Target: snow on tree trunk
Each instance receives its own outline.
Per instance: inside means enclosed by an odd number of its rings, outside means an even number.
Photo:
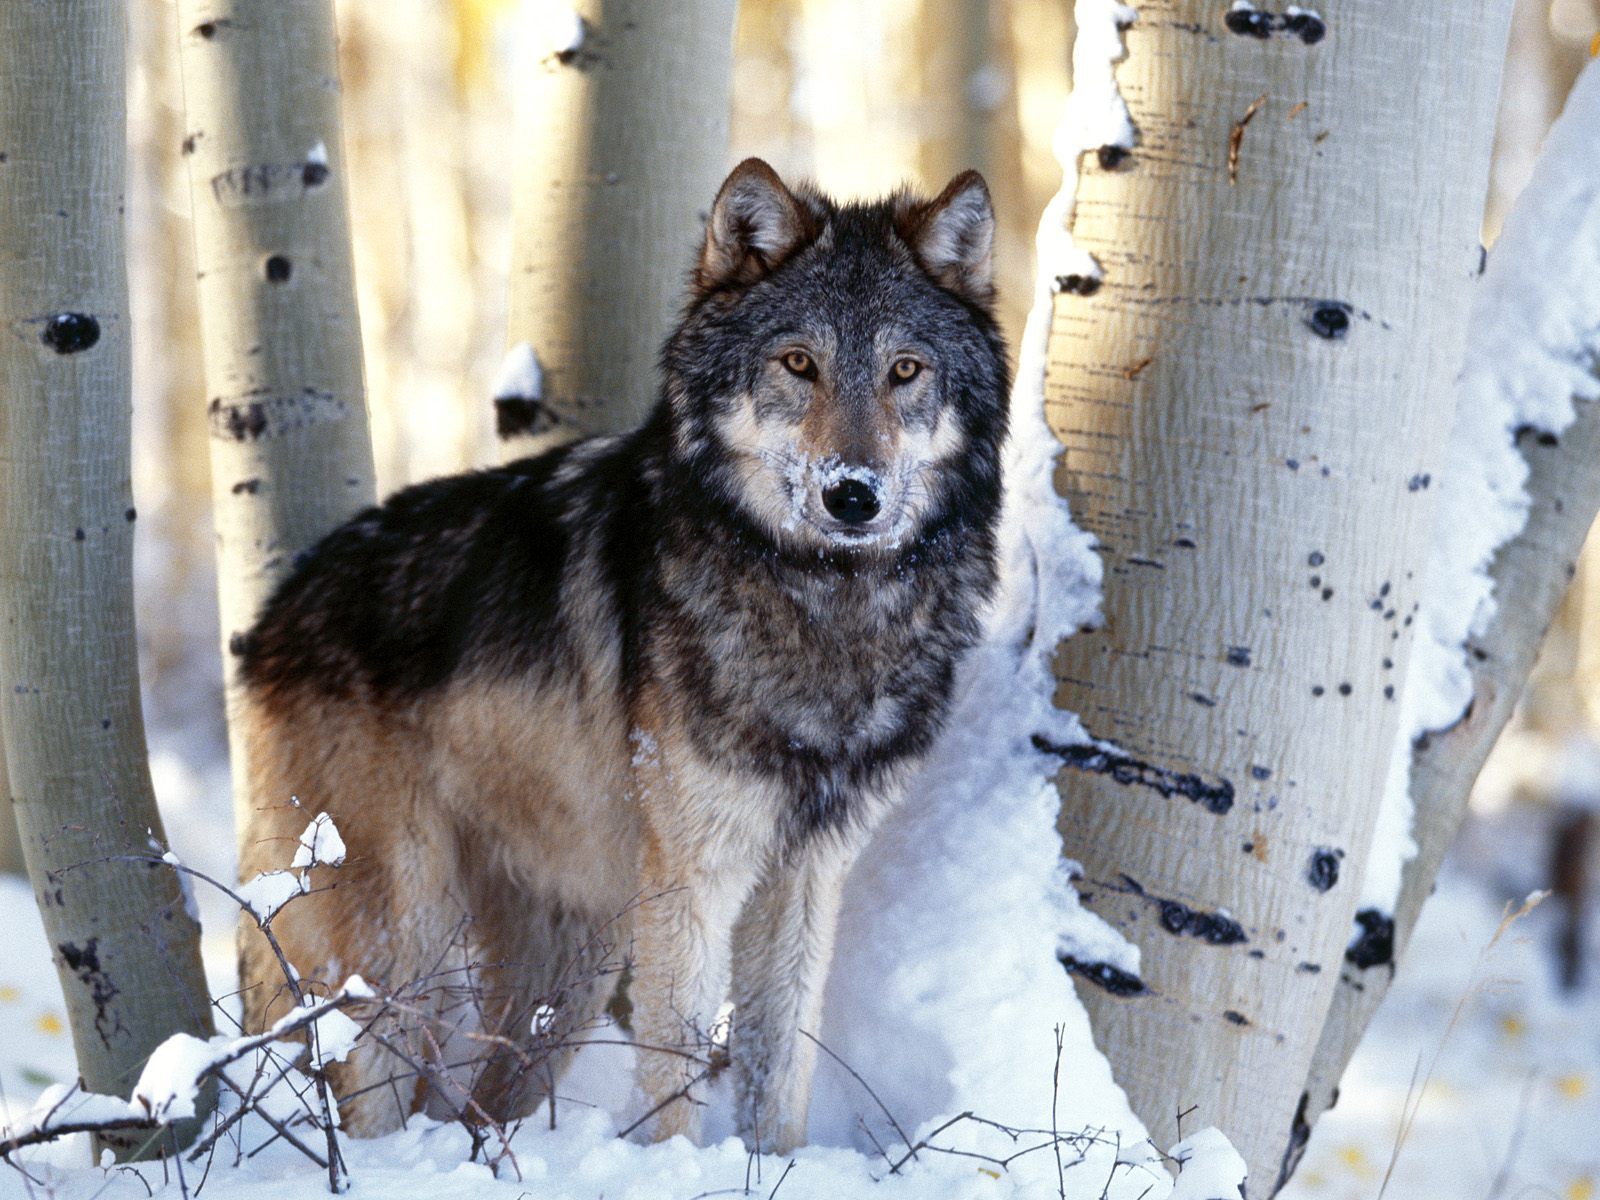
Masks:
[[[1394,969],[1462,817],[1474,780],[1522,694],[1542,641],[1566,592],[1600,501],[1600,339],[1594,320],[1600,308],[1600,181],[1591,144],[1600,112],[1600,71],[1592,66],[1578,84],[1494,250],[1472,316],[1473,339],[1459,387],[1460,400],[1437,512],[1435,550],[1429,571],[1427,621],[1440,657],[1429,677],[1420,653],[1411,680],[1442,694],[1416,724],[1425,732],[1407,759],[1417,855],[1404,866],[1393,912],[1363,913],[1363,925],[1385,932],[1382,942],[1359,938],[1348,951],[1309,1085],[1308,1127],[1333,1101],[1341,1074],[1393,977]]]
[[[1220,1126],[1250,1163],[1251,1190],[1270,1194],[1295,1139],[1296,1115],[1349,936],[1385,776],[1431,527],[1431,483],[1450,424],[1477,244],[1509,0],[1351,1],[1321,15],[1302,7],[1161,0],[1140,5],[1117,77],[1133,117],[1133,138],[1084,157],[1073,234],[1079,259],[1061,274],[1047,380],[1052,422],[1066,447],[1062,479],[1077,521],[1098,538],[1105,563],[1104,627],[1067,640],[1057,659],[1058,703],[1077,714],[1101,748],[1063,747],[1061,834],[1084,900],[1142,951],[1137,977],[1072,961],[1100,1043],[1157,1145],[1176,1141],[1179,1123]],[[1105,5],[1079,0],[1079,38],[1090,35],[1085,12]]]
[[[178,0],[178,26],[186,115],[183,151],[188,157],[205,367],[223,647],[232,712],[236,647],[271,591],[302,553],[330,529],[375,499],[346,199],[332,0]],[[246,749],[235,735],[230,738],[237,812],[244,799]]]
[[[507,368],[495,390],[496,422],[505,459],[519,457],[573,437],[622,430],[638,423],[656,398],[658,353],[681,297],[684,272],[699,238],[700,224],[725,170],[735,0],[696,0],[668,5],[651,0],[580,0],[572,9],[553,1],[532,7],[525,47],[525,116],[518,136],[522,151],[516,194]]]
[[[212,1025],[195,924],[173,873],[114,857],[147,854],[164,839],[147,766],[133,628],[130,341],[123,221],[125,139],[124,6],[111,0],[64,0],[50,5],[0,5],[0,387],[0,723],[23,850],[62,985],[81,1075],[89,1090],[126,1095],[151,1051],[172,1032],[209,1035]],[[137,1153],[141,1140],[106,1138],[120,1154]]]

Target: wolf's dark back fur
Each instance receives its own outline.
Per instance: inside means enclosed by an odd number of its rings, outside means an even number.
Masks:
[[[400,713],[461,673],[539,678],[583,673],[587,628],[610,627],[614,677],[631,697],[653,681],[695,701],[687,725],[705,758],[781,780],[792,804],[788,825],[794,839],[848,819],[852,794],[931,742],[947,707],[956,660],[980,635],[980,608],[993,589],[1007,373],[1002,343],[987,305],[936,285],[902,236],[896,200],[842,207],[802,192],[809,215],[822,233],[752,286],[698,291],[663,354],[666,388],[647,424],[630,434],[557,449],[537,458],[408,488],[326,537],[275,595],[241,648],[243,682],[261,696],[292,689],[375,704]],[[912,326],[941,353],[938,401],[956,416],[966,450],[958,469],[941,475],[913,536],[894,548],[791,545],[741,507],[733,454],[718,431],[736,397],[748,395],[772,338],[827,325],[844,385],[869,385],[874,333],[889,319]],[[584,593],[606,611],[575,613],[563,604],[575,572],[596,570],[604,586]]]

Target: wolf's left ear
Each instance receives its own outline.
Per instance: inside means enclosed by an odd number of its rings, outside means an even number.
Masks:
[[[910,207],[900,214],[900,231],[927,272],[945,288],[980,304],[988,304],[993,298],[992,253],[996,221],[988,189],[980,173],[970,170],[956,176],[935,200]]]
[[[696,286],[705,293],[725,286],[753,284],[777,267],[808,239],[810,226],[805,209],[768,164],[758,158],[749,158],[740,163],[730,174],[717,194],[707,226],[706,240],[695,275]]]

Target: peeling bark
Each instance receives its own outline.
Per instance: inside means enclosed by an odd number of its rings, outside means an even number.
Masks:
[[[1348,939],[1387,760],[1431,522],[1431,490],[1409,484],[1432,471],[1450,425],[1477,242],[1509,0],[1391,5],[1378,0],[1347,2],[1310,29],[1287,7],[1262,5],[1251,28],[1225,6],[1188,0],[1141,3],[1117,76],[1139,132],[1132,154],[1084,161],[1073,240],[1104,272],[1060,279],[1048,377],[1051,422],[1066,447],[1062,480],[1078,523],[1096,535],[1106,564],[1104,628],[1069,639],[1058,654],[1058,701],[1108,746],[1062,773],[1064,852],[1083,864],[1085,902],[1141,948],[1140,990],[1083,988],[1099,1042],[1158,1146],[1177,1140],[1176,1113],[1223,1128],[1249,1163],[1252,1186],[1269,1188],[1306,1123],[1301,1096]],[[1086,882],[1127,878],[1188,911],[1234,921],[1242,938],[1201,938],[1154,906]],[[1385,89],[1404,76],[1403,102]]]
[[[182,146],[189,168],[206,381],[223,650],[230,714],[236,701],[234,670],[239,642],[270,592],[318,537],[375,500],[348,222],[332,0],[178,0],[178,34],[184,87],[186,134]],[[236,817],[241,816],[247,751],[229,720]]]
[[[0,723],[22,850],[55,958],[82,1078],[90,1091],[126,1096],[150,1052],[173,1032],[209,1036],[213,1026],[194,919],[186,909],[175,873],[115,859],[115,855],[149,855],[151,839],[164,840],[147,765],[133,628],[130,347],[123,221],[125,138],[125,11],[115,0],[62,0],[52,5],[0,5],[0,558]],[[102,1142],[125,1158],[147,1151],[141,1140],[107,1134]]]

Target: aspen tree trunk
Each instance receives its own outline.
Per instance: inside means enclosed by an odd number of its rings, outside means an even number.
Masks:
[[[532,31],[515,216],[508,341],[532,347],[543,370],[542,395],[501,388],[496,398],[496,423],[505,459],[518,457],[577,436],[622,430],[637,424],[655,400],[657,354],[675,315],[703,219],[726,168],[734,0],[694,0],[668,5],[655,0],[578,0],[570,24],[545,24]]]
[[[1475,689],[1473,705],[1460,723],[1423,741],[1412,758],[1412,790],[1417,856],[1405,866],[1401,894],[1395,908],[1395,960],[1400,959],[1456,831],[1464,817],[1472,785],[1522,695],[1545,634],[1565,594],[1600,501],[1600,407],[1590,401],[1558,441],[1526,437],[1518,443],[1532,470],[1527,487],[1533,503],[1525,530],[1498,552],[1492,570],[1500,602],[1489,626],[1471,649]],[[1304,1134],[1336,1099],[1339,1080],[1394,977],[1392,960],[1362,965],[1345,961],[1311,1076]]]
[[[1139,134],[1126,161],[1084,159],[1074,236],[1106,273],[1062,279],[1047,380],[1052,422],[1066,445],[1064,480],[1077,520],[1099,538],[1106,567],[1104,628],[1068,640],[1058,657],[1059,701],[1113,749],[1064,749],[1062,830],[1066,855],[1081,862],[1084,901],[1142,950],[1138,979],[1075,964],[1099,1042],[1158,1146],[1204,1124],[1222,1127],[1249,1163],[1251,1193],[1270,1194],[1282,1170],[1349,934],[1391,745],[1431,525],[1429,475],[1450,428],[1481,214],[1510,0],[1442,0],[1397,7],[1384,0],[1351,0],[1320,19],[1273,4],[1242,12],[1200,0],[1143,2],[1117,76]]]
[[[182,147],[188,156],[205,367],[223,647],[231,711],[235,696],[234,663],[239,642],[273,588],[320,536],[375,499],[346,203],[332,0],[180,0],[177,6],[187,130]],[[230,720],[237,826],[242,830],[246,752]]]
[[[3,713],[0,713],[0,874],[24,874],[25,870],[15,819],[12,810],[12,800],[4,750]]]
[[[213,1025],[194,922],[173,872],[113,858],[148,854],[164,840],[147,766],[134,639],[131,553],[135,515],[130,488],[130,343],[122,213],[125,153],[124,6],[114,0],[61,0],[53,5],[0,5],[0,697],[5,753],[23,849],[61,981],[81,1074],[89,1090],[127,1096],[149,1052],[175,1031],[209,1036]],[[120,1154],[138,1153],[139,1139],[106,1139]]]

